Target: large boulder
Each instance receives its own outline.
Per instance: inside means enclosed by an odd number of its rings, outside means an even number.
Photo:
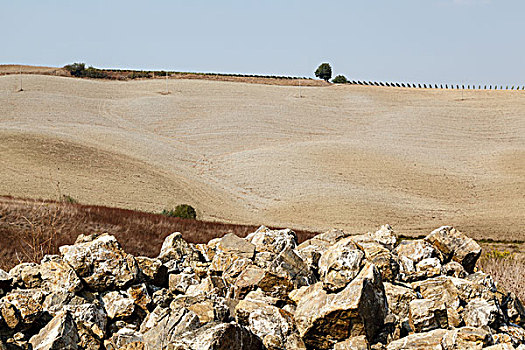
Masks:
[[[103,294],[101,298],[107,315],[110,319],[123,318],[131,316],[133,314],[135,307],[134,299],[133,299],[126,294],[122,292],[116,291],[112,291]]]
[[[241,299],[249,292],[258,288],[270,296],[282,299],[286,299],[287,295],[293,288],[292,282],[287,278],[278,276],[275,274],[261,268],[254,266],[253,267],[249,267],[240,274],[234,283],[234,294],[235,298]]]
[[[30,341],[33,350],[74,350],[78,349],[79,338],[74,320],[70,312],[64,311],[55,316],[45,327],[41,329],[39,333],[32,337]]]
[[[44,312],[43,308],[44,294],[38,291],[30,290],[15,290],[0,299],[0,312],[4,322],[11,329],[24,329],[33,326],[42,317]]]
[[[275,306],[269,305],[259,301],[242,300],[235,306],[235,318],[238,323],[249,328],[251,332],[260,338],[267,350],[290,349],[306,349],[304,344],[298,333],[294,323],[293,315]]]
[[[197,328],[200,324],[198,316],[193,312],[185,308],[178,307],[173,309],[157,307],[154,311],[147,316],[140,327],[140,331],[143,335],[143,341],[149,349],[165,349],[167,345],[172,343],[177,339],[179,335],[190,330]]]
[[[245,328],[235,323],[223,323],[211,322],[195,330],[184,333],[169,345],[169,349],[174,350],[259,350],[263,350],[264,346],[259,338]]]
[[[40,267],[40,277],[42,281],[42,286],[47,290],[55,292],[63,290],[70,292],[79,292],[82,288],[82,282],[70,265],[65,262],[59,255],[48,255],[42,259]]]
[[[79,236],[74,245],[65,246],[59,247],[63,260],[73,268],[76,273],[91,290],[98,291],[121,289],[131,284],[137,280],[139,273],[138,266],[134,257],[123,250],[115,237],[107,234],[100,235]]]
[[[42,281],[40,273],[40,265],[33,263],[22,263],[12,268],[9,272],[9,278],[12,282],[13,287],[29,289],[36,288],[40,288],[42,284]]]
[[[196,263],[202,261],[203,259],[199,251],[184,240],[180,232],[175,232],[166,237],[161,248],[158,258],[163,264],[167,266],[169,273],[178,273],[183,272],[186,268],[190,268],[194,267]]]
[[[248,235],[245,239],[250,243],[254,244],[257,252],[269,252],[278,254],[287,247],[294,249],[297,247],[297,235],[291,229],[277,230],[271,230],[264,226],[262,226],[254,232]]]
[[[461,264],[465,269],[469,273],[473,272],[476,263],[481,254],[481,247],[472,239],[466,236],[451,226],[443,226],[433,231],[424,239],[437,248],[443,255],[446,262],[453,260]]]
[[[446,334],[442,341],[442,345],[445,350],[480,350],[485,347],[492,345],[493,339],[490,332],[486,329],[471,327],[462,327],[454,330]]]
[[[167,286],[168,282],[168,269],[159,259],[146,257],[136,257],[137,264],[141,273],[141,279],[148,284],[152,284],[159,287],[163,287]]]
[[[365,335],[370,339],[374,339],[382,327],[388,311],[385,293],[380,273],[374,265],[366,263],[359,274],[339,293],[329,293],[322,287],[322,283],[318,283],[304,289],[294,296],[298,300],[295,315],[296,324],[300,334],[307,346],[319,349],[330,349],[337,343],[351,336]]]
[[[319,274],[325,289],[332,292],[342,289],[359,274],[364,263],[365,254],[362,248],[353,241],[351,236],[342,239],[326,250],[322,255],[319,261]]]
[[[411,327],[415,332],[424,332],[435,329],[440,328],[444,329],[448,328],[448,321],[446,304],[441,301],[437,301],[426,299],[415,299],[410,302],[409,307],[409,319]]]

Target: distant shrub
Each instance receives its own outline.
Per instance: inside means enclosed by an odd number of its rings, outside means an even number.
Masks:
[[[150,73],[142,71],[134,71],[129,74],[128,73],[128,78],[131,79],[145,78],[149,78],[151,77]]]
[[[332,83],[339,84],[344,84],[348,83],[348,82],[347,78],[343,75],[339,75],[332,79]]]
[[[195,209],[191,206],[187,204],[182,204],[177,206],[174,210],[170,210],[164,209],[161,214],[171,217],[176,217],[186,219],[196,219],[196,213]]]
[[[65,69],[73,76],[78,77],[82,77],[85,71],[85,63],[75,63],[68,65],[64,66],[64,70]]]
[[[85,77],[97,79],[104,79],[109,77],[109,75],[105,72],[101,70],[95,68],[91,66],[86,69],[85,70],[83,76]]]
[[[64,195],[66,194],[62,195],[61,201],[67,203],[71,204],[75,204],[78,203],[78,200],[69,195]]]

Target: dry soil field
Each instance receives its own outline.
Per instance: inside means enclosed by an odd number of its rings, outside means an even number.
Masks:
[[[23,75],[24,92],[17,92],[19,76],[0,76],[0,194],[34,198],[55,198],[60,194],[68,194],[83,203],[156,211],[183,203],[193,204],[202,219],[240,223],[295,227],[314,230],[336,227],[358,232],[389,222],[401,234],[423,234],[445,223],[455,225],[473,237],[525,241],[525,91],[453,91],[352,86],[296,87],[178,79],[169,81],[170,95],[160,94],[165,88],[164,80],[122,81],[100,81],[51,76]]]

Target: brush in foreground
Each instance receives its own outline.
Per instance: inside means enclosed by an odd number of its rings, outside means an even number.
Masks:
[[[165,239],[157,258],[134,256],[124,251],[114,236],[108,234],[80,235],[74,244],[60,247],[60,254],[46,257],[39,263],[22,263],[7,273],[0,270],[1,312],[0,337],[2,348],[63,349],[273,349],[492,349],[523,349],[525,341],[525,310],[517,297],[501,288],[489,275],[474,269],[482,250],[476,242],[449,226],[440,227],[423,239],[400,241],[388,224],[375,233],[351,235],[339,230],[331,230],[298,244],[296,233],[290,230],[271,230],[263,226],[243,239],[231,233],[202,244],[190,244],[178,233],[173,233]]]

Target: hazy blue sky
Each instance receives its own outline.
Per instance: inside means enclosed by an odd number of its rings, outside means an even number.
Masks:
[[[0,63],[17,63],[58,66],[77,61],[100,67],[265,74],[311,76],[319,63],[330,62],[335,74],[345,74],[349,79],[450,83],[525,84],[525,0],[373,0],[351,1],[270,0],[260,1],[249,0],[121,1],[99,0],[80,1],[64,0],[0,0],[2,4],[0,14]]]

